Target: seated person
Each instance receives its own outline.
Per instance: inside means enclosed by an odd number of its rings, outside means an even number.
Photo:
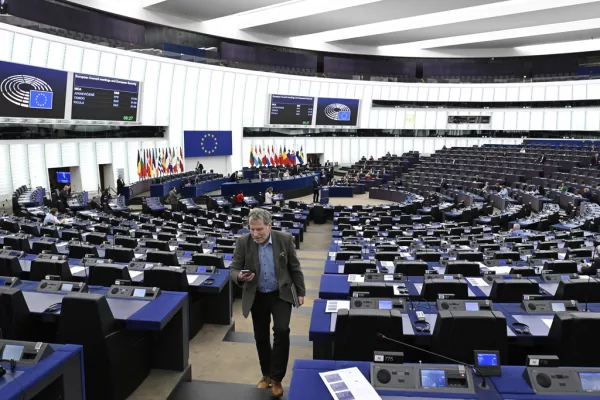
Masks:
[[[520,151],[520,153],[526,153],[526,151],[525,147],[522,147]]]
[[[481,189],[485,192],[486,192],[490,189],[489,184],[488,182],[485,182],[484,187]]]
[[[273,189],[270,187],[266,189],[265,195],[265,199],[264,204],[273,204],[273,198],[274,194],[273,193]]]
[[[545,190],[543,186],[539,184],[535,191],[535,193],[536,195],[545,196]]]
[[[477,174],[474,179],[473,183],[481,183],[481,180]]]
[[[45,217],[43,223],[43,225],[51,225],[62,224],[64,223],[64,219],[59,220],[56,216],[58,211],[56,208],[52,208],[49,212]]]
[[[508,190],[505,186],[501,186],[501,191],[500,189],[499,195],[504,198],[508,197]]]
[[[587,200],[591,200],[592,198],[592,193],[589,188],[585,187],[583,191],[579,196]]]
[[[509,232],[509,236],[522,236],[525,232],[522,230],[521,229],[520,224],[514,224],[510,231]]]
[[[568,192],[568,187],[565,183],[561,183],[560,187],[559,188],[560,192],[564,193]]]
[[[244,196],[242,191],[240,191],[236,197],[236,202],[240,204],[244,202]]]
[[[546,159],[545,154],[541,153],[543,154],[535,161],[538,163],[544,163]]]
[[[286,169],[283,174],[283,177],[289,177],[290,175],[289,171]]]
[[[187,182],[186,180],[185,187],[189,187],[193,185],[192,184],[189,179]]]
[[[596,247],[595,251],[595,255],[593,261],[590,265],[586,265],[581,268],[581,274],[583,275],[587,275],[591,276],[596,275],[597,272],[600,267],[600,245]]]

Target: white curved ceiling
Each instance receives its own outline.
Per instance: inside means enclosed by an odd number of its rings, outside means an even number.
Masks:
[[[493,57],[567,53],[600,50],[600,0],[339,0],[335,2],[324,0],[69,0],[74,3],[137,19],[226,38],[319,51],[405,57]]]

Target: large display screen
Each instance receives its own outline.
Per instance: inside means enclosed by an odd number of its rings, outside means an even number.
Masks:
[[[120,79],[81,74],[75,73],[73,77],[72,114],[72,119],[104,120],[117,121],[136,121],[138,112],[139,86],[139,82]]]
[[[271,95],[271,102],[269,124],[274,125],[312,125],[314,102],[314,97],[307,97],[280,95]]]
[[[6,62],[0,62],[0,116],[5,117],[64,119],[65,115],[66,92],[68,73],[66,72]]]
[[[318,98],[317,107],[316,125],[327,126],[356,126],[358,123],[358,117],[360,100],[352,99],[326,98]]]

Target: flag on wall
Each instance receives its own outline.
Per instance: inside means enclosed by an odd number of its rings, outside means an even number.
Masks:
[[[275,153],[273,145],[271,145],[270,153],[271,155],[271,164],[274,166],[278,165],[277,164],[277,155]]]
[[[302,145],[300,151],[297,155],[297,159],[299,163],[300,164],[304,164],[304,157],[303,148]]]
[[[254,156],[252,146],[251,144],[250,149],[250,157],[249,162],[251,166],[254,166],[255,165],[254,160]]]
[[[268,165],[267,161],[266,152],[267,151],[263,152],[261,147],[261,152],[262,158],[261,160],[263,165]]]
[[[179,149],[179,166],[180,172],[184,172],[184,163],[183,150],[180,146]]]

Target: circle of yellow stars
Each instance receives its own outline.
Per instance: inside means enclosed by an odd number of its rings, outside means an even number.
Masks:
[[[201,147],[204,152],[208,154],[212,154],[213,153],[217,150],[218,146],[218,142],[216,137],[215,135],[211,133],[207,133],[206,135],[202,137],[201,142]],[[204,142],[207,137],[212,137],[210,138],[214,139],[214,148],[211,150],[207,150],[204,146]]]

